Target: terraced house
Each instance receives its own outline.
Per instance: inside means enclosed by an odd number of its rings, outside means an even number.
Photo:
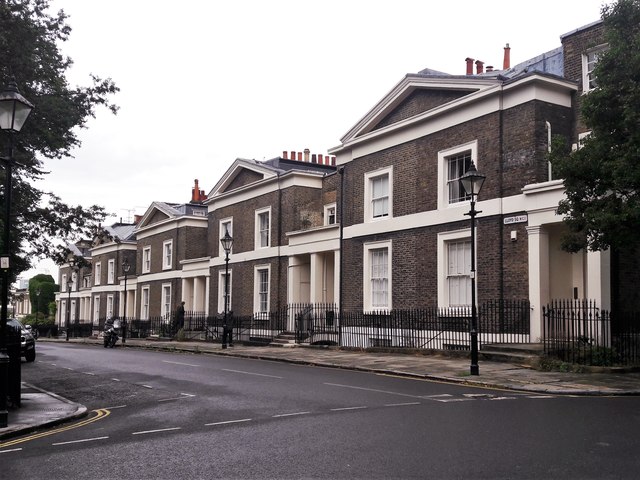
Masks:
[[[553,135],[562,135],[578,148],[586,130],[580,115],[581,100],[596,83],[593,72],[598,53],[605,48],[602,22],[598,21],[561,36],[558,48],[512,66],[509,45],[497,53],[502,69],[470,57],[460,63],[464,74],[452,75],[428,69],[406,75],[339,140],[328,156],[292,151],[267,161],[237,159],[207,195],[195,185],[191,202],[179,205],[155,202],[130,235],[110,244],[108,257],[106,243],[92,246],[91,300],[95,306],[77,310],[76,319],[96,322],[112,312],[142,319],[170,315],[182,300],[190,312],[210,318],[224,311],[225,299],[246,339],[259,336],[256,321],[261,320],[270,338],[284,331],[304,333],[297,340],[345,343],[356,312],[361,323],[367,319],[363,312],[383,312],[361,333],[366,338],[357,345],[438,348],[468,348],[468,320],[472,280],[476,280],[478,305],[493,305],[502,324],[485,329],[483,343],[495,341],[539,342],[544,336],[543,308],[556,299],[591,299],[599,309],[609,310],[626,283],[611,251],[568,254],[559,245],[565,228],[555,210],[564,193],[562,179],[556,178],[547,157]],[[460,187],[460,179],[473,165],[487,177],[477,202],[476,258],[477,277],[471,268],[470,196]],[[131,310],[122,310],[123,276],[115,274],[110,262],[125,244],[133,269],[129,275]],[[228,266],[219,240],[228,232],[233,239]],[[515,315],[505,319],[503,313],[518,304]],[[402,324],[399,333],[390,335],[395,320]],[[447,329],[458,332],[454,338],[441,334]],[[110,307],[119,294],[120,309]],[[61,284],[69,268],[61,267]],[[434,315],[409,313],[432,310]],[[425,335],[417,340],[416,329]],[[60,325],[64,324],[61,302]]]

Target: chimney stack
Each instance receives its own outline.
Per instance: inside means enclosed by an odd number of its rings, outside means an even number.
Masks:
[[[510,67],[510,47],[508,42],[504,48],[503,70],[509,69]]]
[[[475,62],[476,68],[476,72],[477,74],[481,74],[484,73],[484,67],[483,69],[484,63],[484,62],[478,60]]]
[[[466,63],[466,75],[472,75],[473,73],[473,65],[474,59],[469,57],[468,57],[465,59]]]
[[[286,160],[287,158],[288,160],[288,153],[285,149],[285,151],[283,151],[282,158]]]
[[[304,151],[304,161],[308,163],[309,161],[310,150],[307,148],[305,148]]]

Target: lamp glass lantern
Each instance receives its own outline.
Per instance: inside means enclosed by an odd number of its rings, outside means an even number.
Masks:
[[[477,170],[473,161],[470,166],[466,173],[461,176],[460,181],[467,195],[471,196],[471,200],[475,202],[475,199],[478,195],[482,187],[486,177],[477,171]]]
[[[220,241],[222,246],[227,256],[231,251],[232,246],[233,242],[233,238],[230,235],[228,231],[227,229],[224,236]]]
[[[12,79],[7,87],[0,94],[0,129],[13,133],[17,133],[21,130],[29,115],[34,107],[28,100],[20,94],[15,79]]]

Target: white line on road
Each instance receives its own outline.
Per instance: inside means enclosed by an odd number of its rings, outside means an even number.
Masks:
[[[226,421],[217,422],[209,423],[205,424],[205,426],[211,426],[222,425],[238,423],[247,422],[251,421],[253,419],[248,418],[247,419],[243,419]]]
[[[133,432],[132,435],[141,435],[145,434],[158,433],[170,431],[181,430],[181,427],[174,427],[172,428],[160,429],[156,430],[152,430],[136,432]]]
[[[325,385],[338,387],[345,388],[355,389],[360,390],[373,392],[382,393],[401,396],[415,398],[423,398],[420,396],[416,395],[404,394],[396,392],[381,390],[362,387],[353,386],[340,384],[328,383],[324,383]]]
[[[98,437],[86,439],[71,441],[54,443],[51,445],[55,446],[66,445],[70,444],[83,443],[100,440],[108,439],[110,437],[106,436],[102,436],[104,437]]]
[[[196,367],[200,367],[200,365],[194,364],[185,363],[181,362],[169,361],[164,360],[161,362],[171,364],[187,366]]]
[[[153,387],[149,385],[143,384],[139,384],[139,386],[141,386],[145,388],[152,389],[153,389]]]
[[[182,395],[179,397],[174,397],[165,399],[161,399],[157,401],[159,402],[162,402],[180,400],[187,399],[195,397],[195,395],[180,394]]]
[[[296,416],[309,414],[312,412],[306,411],[302,412],[296,412],[292,413],[282,414],[273,415],[272,419],[273,418],[279,418],[283,417]]]
[[[112,381],[120,382],[121,380],[117,378],[112,378]]]
[[[421,403],[419,402],[407,402],[405,403],[400,403],[386,404],[383,406],[388,407],[407,406],[421,405]]]
[[[283,377],[257,373],[251,372],[243,371],[228,369],[223,369],[221,370],[234,373],[238,373],[250,375],[259,376],[271,378],[283,379]]]
[[[551,395],[528,395],[530,396],[526,396],[526,398],[533,399],[544,399],[555,398],[555,396]]]
[[[74,369],[69,367],[61,367],[64,369],[71,371],[75,370]]]
[[[366,406],[355,406],[353,407],[349,407],[333,408],[329,410],[331,411],[339,411],[356,410],[369,408]]]
[[[15,452],[20,451],[23,449],[21,448],[15,448],[17,449],[4,450],[0,451],[0,454],[5,453]]]
[[[84,374],[92,376],[94,376],[97,374],[90,372],[81,372]]]
[[[117,405],[119,406],[115,406],[105,407],[105,410],[111,410],[116,409],[125,408],[128,406],[126,405]]]

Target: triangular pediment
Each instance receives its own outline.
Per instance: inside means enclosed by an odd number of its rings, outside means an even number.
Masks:
[[[136,228],[137,230],[154,225],[179,216],[181,215],[179,211],[175,210],[171,205],[163,202],[153,202],[147,210],[138,224]]]
[[[209,200],[222,194],[237,190],[260,181],[277,176],[278,170],[269,166],[254,160],[242,159],[237,159],[225,173],[208,195]]]
[[[343,144],[364,135],[390,127],[439,109],[443,110],[450,106],[454,106],[460,99],[477,93],[495,85],[499,80],[491,77],[485,78],[474,76],[470,77],[462,76],[408,74],[355,125],[349,130],[341,140]]]

